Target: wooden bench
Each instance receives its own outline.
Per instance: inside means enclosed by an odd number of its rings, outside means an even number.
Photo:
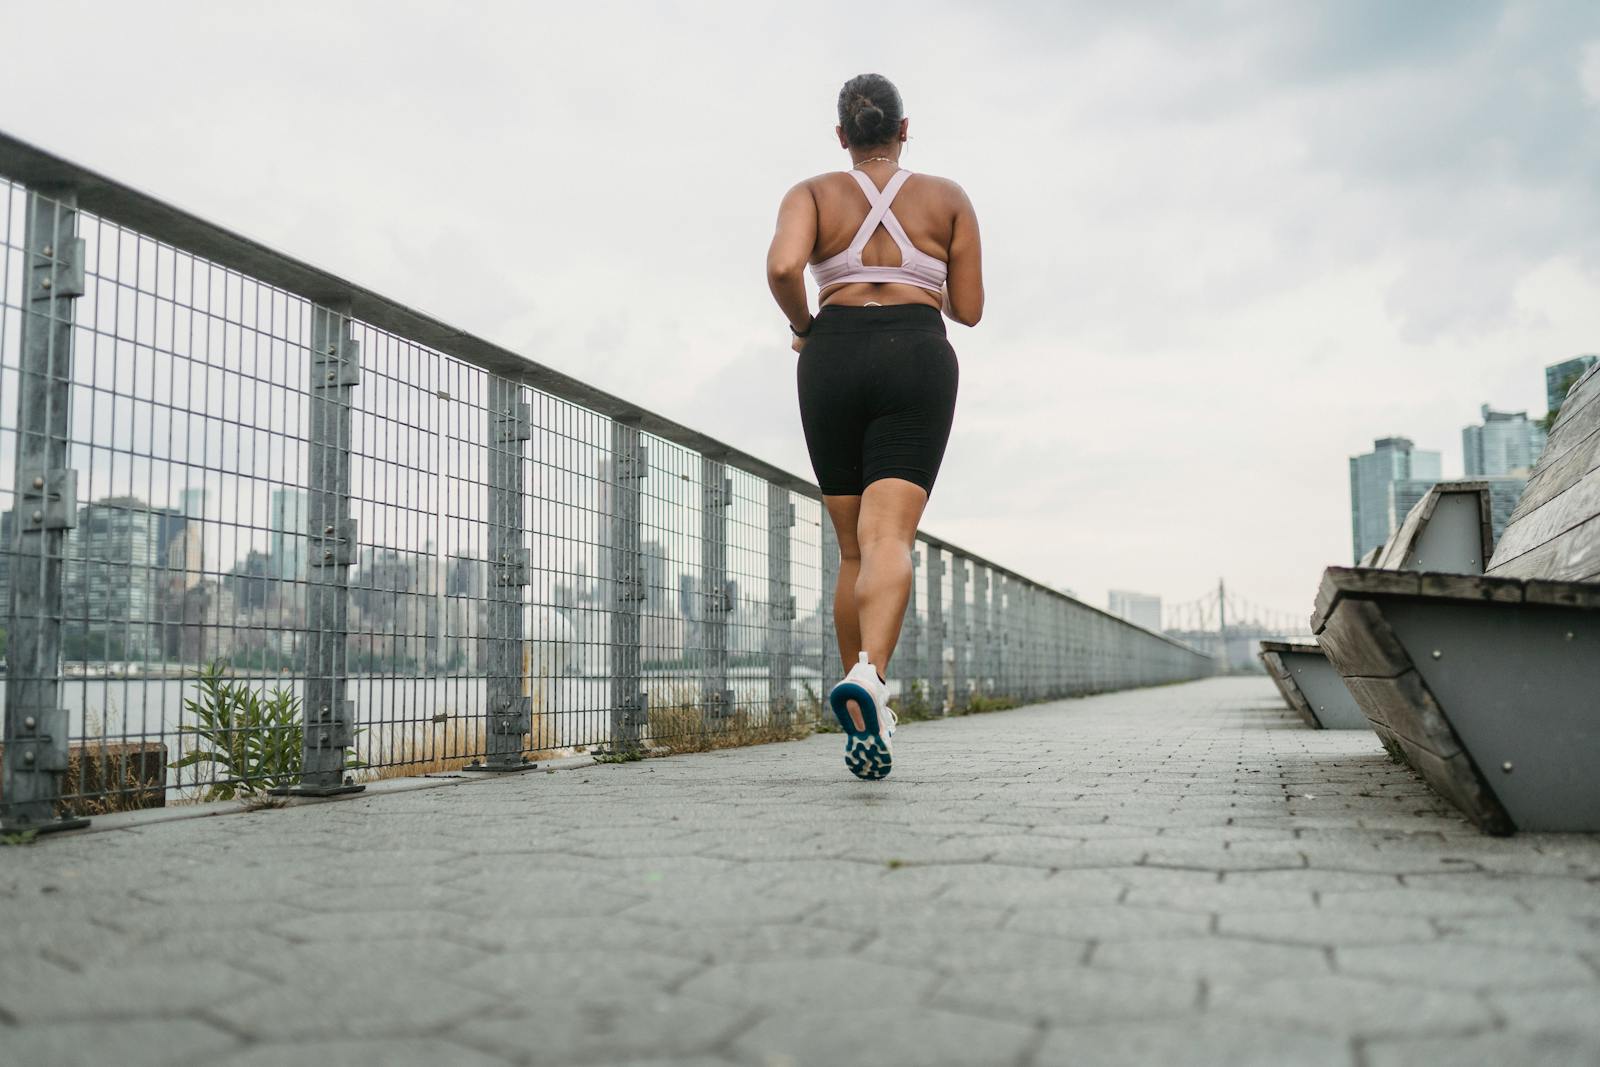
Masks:
[[[1311,624],[1321,646],[1389,751],[1407,762],[1485,832],[1600,830],[1600,373],[1597,365],[1572,387],[1515,512],[1482,576],[1359,568],[1329,568],[1323,579]]]
[[[1413,507],[1389,541],[1369,552],[1362,565],[1391,570],[1431,570],[1462,573],[1481,573],[1490,554],[1492,535],[1490,486],[1482,480],[1439,482]],[[1313,729],[1371,729],[1371,724],[1317,643],[1261,641],[1259,657],[1288,705]]]

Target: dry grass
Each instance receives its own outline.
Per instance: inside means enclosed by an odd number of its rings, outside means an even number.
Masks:
[[[383,765],[369,769],[363,775],[368,781],[457,772],[482,758],[487,749],[487,733],[483,717],[475,716],[470,718],[457,718],[417,725],[393,741],[390,750],[382,754]],[[533,717],[533,750],[523,753],[532,761],[552,759],[567,754],[554,745],[556,727],[537,712]]]
[[[702,708],[687,703],[675,703],[671,706],[649,709],[650,738],[647,743],[652,755],[665,755],[708,751],[801,739],[813,733],[813,723],[791,713],[788,720],[758,719],[745,709],[737,709],[726,717],[706,717]]]

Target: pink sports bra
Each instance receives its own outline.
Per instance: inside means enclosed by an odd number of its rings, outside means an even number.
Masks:
[[[861,186],[869,202],[869,211],[847,249],[809,267],[820,292],[847,282],[895,283],[912,285],[939,293],[946,282],[948,263],[920,251],[913,244],[891,209],[891,203],[912,172],[902,169],[896,172],[880,193],[867,174],[859,170],[848,171]],[[881,222],[900,251],[901,263],[897,266],[869,266],[862,262],[862,250]]]

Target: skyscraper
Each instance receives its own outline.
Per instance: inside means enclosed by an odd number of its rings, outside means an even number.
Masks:
[[[1123,590],[1108,590],[1108,611],[1147,629],[1159,632],[1162,628],[1162,602],[1159,596]]]
[[[295,580],[305,576],[306,545],[305,530],[308,511],[306,491],[294,489],[274,489],[271,495],[270,534],[270,551],[273,563],[273,576],[282,579]]]
[[[1417,450],[1409,437],[1394,436],[1374,440],[1374,451],[1349,458],[1354,559],[1358,561],[1370,550],[1384,543],[1392,531],[1393,483],[1407,481],[1437,482],[1441,476],[1440,454],[1435,451]]]
[[[1571,384],[1591,366],[1600,361],[1600,355],[1586,354],[1546,366],[1545,375],[1547,398],[1547,410],[1551,412],[1557,411]]]
[[[1543,448],[1546,435],[1539,423],[1528,418],[1525,412],[1499,412],[1485,404],[1480,407],[1483,423],[1463,428],[1462,435],[1465,474],[1467,478],[1504,476],[1531,469]]]

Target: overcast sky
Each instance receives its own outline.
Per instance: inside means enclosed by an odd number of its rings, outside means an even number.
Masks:
[[[800,178],[848,164],[832,133],[837,88],[854,73],[880,71],[900,85],[912,125],[905,165],[959,180],[976,203],[985,242],[988,306],[979,328],[950,327],[964,372],[950,453],[924,525],[934,532],[1103,605],[1106,588],[1130,588],[1188,601],[1225,576],[1243,598],[1305,613],[1323,566],[1350,558],[1347,457],[1396,432],[1443,453],[1446,476],[1461,474],[1460,432],[1482,403],[1543,414],[1543,365],[1600,346],[1600,3],[1395,0],[1309,2],[796,4],[4,3],[8,45],[0,72],[0,127],[807,475],[785,324],[765,290],[763,259],[781,193]]]

